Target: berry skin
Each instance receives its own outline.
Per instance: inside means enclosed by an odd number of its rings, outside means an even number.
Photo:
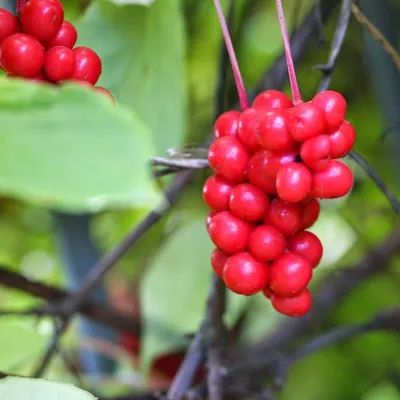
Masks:
[[[221,178],[217,176],[210,176],[206,181],[203,187],[203,199],[206,204],[212,209],[216,211],[224,211],[229,209],[229,200],[234,186]]]
[[[213,217],[219,212],[212,210],[208,213],[206,220],[206,226],[208,232],[209,230],[209,226]]]
[[[265,287],[262,291],[263,295],[270,300],[273,295],[273,293],[269,287]]]
[[[310,168],[317,171],[323,171],[328,168],[331,155],[332,147],[332,142],[328,135],[318,135],[304,142],[301,146],[300,151],[300,155],[303,162]]]
[[[64,20],[60,28],[55,36],[52,39],[42,42],[46,49],[57,46],[63,46],[72,49],[76,43],[77,39],[77,33],[76,29],[73,24],[68,21]]]
[[[260,110],[253,108],[248,108],[240,114],[239,125],[238,136],[242,143],[243,143],[250,153],[253,153],[261,149],[260,135],[259,128],[260,124],[260,120],[262,117],[262,113]]]
[[[343,197],[351,190],[354,180],[352,170],[345,164],[336,160],[331,160],[326,171],[318,172],[314,172],[312,188],[310,193],[313,197],[318,198],[329,199]]]
[[[16,75],[7,74],[6,77],[6,79],[22,79],[35,83],[40,83],[42,84],[46,82],[50,82],[47,76],[40,72],[40,73],[30,78],[23,77]]]
[[[43,47],[37,39],[29,35],[20,33],[15,34],[10,36],[3,41],[0,48],[0,62],[5,71],[6,71],[10,74],[30,78],[36,76],[41,72],[44,61],[44,51]]]
[[[76,80],[86,81],[94,85],[95,85],[100,76],[102,70],[102,66],[100,58],[97,53],[90,49],[82,46],[83,47],[77,47],[72,50],[75,56],[75,66],[73,74],[71,79]]]
[[[106,89],[105,88],[100,86],[93,87],[95,91],[104,95],[113,103],[115,104],[116,103],[115,99],[111,93],[111,92]]]
[[[264,224],[271,225],[279,231],[286,236],[290,236],[294,234],[302,228],[303,224],[303,213],[302,206],[297,203],[287,203],[277,198],[271,201],[267,214],[264,219]]]
[[[331,154],[330,154],[332,158],[341,158],[347,155],[353,147],[356,139],[356,134],[354,129],[352,125],[348,121],[344,121],[337,131],[328,135],[332,143],[331,148]]]
[[[227,136],[236,136],[238,132],[239,126],[239,120],[241,113],[237,111],[227,111],[219,116],[215,123],[214,128],[214,136],[216,139],[220,137]]]
[[[288,239],[288,242],[287,246],[288,250],[296,254],[299,254],[305,257],[311,264],[312,268],[316,268],[320,262],[323,254],[323,247],[321,242],[318,237],[314,234],[310,232],[306,231],[300,231]]]
[[[268,265],[257,260],[248,253],[247,252],[243,252],[234,255],[226,261],[223,272],[223,280],[228,288],[235,293],[248,296],[258,293],[267,286],[269,273]]]
[[[300,255],[289,252],[284,254],[279,258],[273,262],[270,268],[270,277],[269,286],[276,295],[284,297],[294,297],[306,288],[312,277],[313,271],[312,267],[307,259]]]
[[[233,254],[245,251],[247,249],[249,237],[252,230],[251,224],[242,220],[231,213],[227,211],[223,211],[214,216],[208,226],[208,231],[211,239],[216,246],[222,251],[228,254]]]
[[[242,143],[237,138],[230,136],[225,136],[217,139],[209,146],[208,157],[209,163],[215,174],[223,178],[232,183],[237,184],[243,182],[246,178],[246,172],[250,156]]]
[[[244,183],[238,185],[232,189],[229,201],[229,207],[231,212],[238,217],[247,221],[254,222],[262,219],[267,211],[269,204],[269,198],[262,190],[251,184]]]
[[[253,107],[258,108],[278,109],[285,110],[293,107],[293,104],[290,98],[284,93],[277,90],[268,90],[259,94],[255,99],[253,103]]]
[[[270,158],[272,153],[266,150],[262,150],[255,153],[251,158],[248,163],[247,170],[247,177],[249,182],[255,186],[256,186],[268,194],[276,194],[276,180],[270,176],[267,172]]]
[[[260,225],[255,228],[250,235],[249,240],[249,250],[252,255],[257,259],[261,261],[272,261],[276,259],[281,256],[284,252],[286,248],[286,240],[283,234],[276,229],[272,226],[266,225]]]
[[[266,150],[265,152],[268,152],[267,163],[265,167],[265,173],[275,179],[279,170],[282,165],[285,165],[290,163],[295,162],[297,155],[297,151],[287,151],[278,153]]]
[[[335,91],[330,90],[318,93],[312,100],[311,103],[316,107],[323,113],[325,121],[326,126],[329,131],[333,131],[338,129],[344,120],[346,113],[346,108],[347,106],[346,101],[342,95]]]
[[[303,142],[313,137],[324,133],[325,125],[324,114],[310,102],[305,103],[301,103],[287,111],[288,115],[288,127],[293,139],[299,142]]]
[[[312,175],[309,169],[305,166],[303,164],[294,162],[281,166],[277,174],[276,182],[277,192],[279,196],[283,201],[295,203],[304,200],[310,191],[312,184]]]
[[[271,303],[275,310],[282,314],[286,315],[290,317],[300,317],[306,314],[310,309],[312,305],[312,298],[310,293],[308,289],[306,289],[294,297],[289,298],[283,297],[279,297],[276,295],[271,295]]]
[[[16,16],[11,13],[7,10],[6,9],[0,8],[0,44],[2,43],[4,39],[18,32],[19,32],[18,20],[17,20]]]
[[[41,41],[51,40],[57,33],[61,27],[64,17],[64,10],[62,4],[57,0],[29,0],[23,8],[20,15],[20,22],[23,31]]]
[[[72,75],[74,71],[75,63],[75,58],[74,54],[72,50],[66,47],[61,46],[53,47],[46,52],[44,62],[44,70],[49,79],[55,82],[57,82],[69,79]]]
[[[303,206],[303,224],[302,229],[307,229],[314,225],[314,224],[318,218],[320,213],[320,205],[318,201],[318,200],[313,198]]]
[[[216,275],[222,279],[224,266],[229,257],[230,256],[224,253],[220,250],[216,248],[212,253],[211,256],[211,265]]]

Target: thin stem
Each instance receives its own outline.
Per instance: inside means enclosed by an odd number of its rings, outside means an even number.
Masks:
[[[243,110],[247,109],[249,106],[246,92],[240,70],[234,49],[229,31],[220,2],[219,0],[214,0],[214,4],[217,12],[218,17],[221,27],[224,39],[229,56],[236,85],[239,97],[240,105]]]
[[[276,5],[282,34],[284,45],[286,60],[293,101],[294,105],[298,104],[302,102],[301,94],[299,88],[296,75],[294,64],[291,52],[290,43],[289,37],[285,20],[284,15],[282,4],[282,0],[276,0]]]

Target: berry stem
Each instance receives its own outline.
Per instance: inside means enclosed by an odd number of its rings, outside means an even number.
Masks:
[[[289,37],[285,20],[282,3],[282,0],[276,0],[276,4],[279,20],[280,25],[283,39],[285,52],[287,66],[292,95],[293,103],[295,105],[301,103],[302,101],[301,95],[297,80],[294,64],[291,51]]]
[[[17,14],[20,14],[21,11],[25,5],[27,1],[28,0],[17,0]]]
[[[214,3],[222,31],[224,39],[227,49],[232,67],[234,77],[239,97],[240,105],[243,110],[247,109],[249,106],[246,92],[240,70],[234,49],[229,31],[223,11],[219,0],[214,0]]]

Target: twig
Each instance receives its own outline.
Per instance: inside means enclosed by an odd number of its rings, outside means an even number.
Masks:
[[[208,167],[208,163],[207,159],[200,158],[198,159],[192,159],[182,158],[182,159],[158,157],[152,157],[151,159],[152,165],[160,166],[164,166],[177,168],[184,169],[203,169]]]

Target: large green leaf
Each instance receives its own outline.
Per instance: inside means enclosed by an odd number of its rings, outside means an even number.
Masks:
[[[8,377],[0,382],[0,399],[5,400],[18,400],[22,399],[27,400],[72,400],[95,400],[96,398],[88,392],[78,388],[70,384],[58,383],[49,381],[42,379],[20,378],[16,377]]]
[[[98,83],[109,89],[119,101],[131,106],[152,129],[158,153],[163,154],[168,147],[182,145],[186,127],[186,89],[183,21],[179,0],[163,0],[146,7],[136,5],[118,6],[100,0],[92,3],[78,25],[79,43],[94,48],[100,55],[103,62],[103,73]]]
[[[0,80],[0,193],[44,206],[73,211],[96,211],[100,209],[112,207],[153,206],[159,197],[150,174],[148,160],[154,150],[149,139],[150,133],[144,124],[130,111],[123,107],[115,106],[106,98],[76,85],[66,85],[61,88],[31,84],[14,80]]]

